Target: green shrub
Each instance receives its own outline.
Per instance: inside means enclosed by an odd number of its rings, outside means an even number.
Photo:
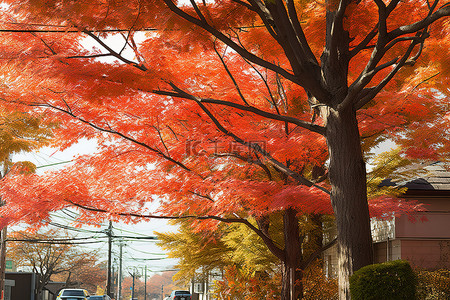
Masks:
[[[352,300],[411,300],[416,299],[416,289],[417,279],[411,267],[407,261],[396,260],[398,261],[394,261],[371,265],[364,267],[354,273],[350,279],[350,291]]]
[[[428,271],[424,270],[417,270],[416,272],[418,279],[417,295],[418,299],[423,300],[450,300],[450,270],[441,269],[443,270]]]

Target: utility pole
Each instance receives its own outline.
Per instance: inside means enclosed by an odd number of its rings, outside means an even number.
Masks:
[[[117,296],[116,300],[121,300],[122,282],[122,258],[123,244],[120,244],[119,247],[120,247],[119,254],[119,263],[118,280],[118,285]]]
[[[113,296],[110,297],[116,299],[115,294],[117,281],[116,280],[116,275],[117,269],[116,271],[115,267],[117,264],[116,258],[115,257],[112,263],[112,267],[111,284],[111,292]]]
[[[132,277],[132,291],[131,300],[134,300],[135,296],[134,298],[135,290],[135,269],[132,275],[130,272],[130,274]]]
[[[0,294],[1,300],[4,300],[5,294],[4,289],[5,291],[5,283],[6,261],[6,245],[7,231],[7,227],[6,225],[1,229],[0,250]],[[8,173],[9,169],[8,163],[10,159],[8,155],[3,162],[3,174],[0,173],[0,179],[5,177]],[[0,206],[4,205],[3,201],[0,198]]]
[[[4,300],[5,281],[6,257],[6,242],[7,230],[7,226],[5,226],[1,231],[1,236],[0,263],[0,282],[1,296],[1,300]]]
[[[112,258],[112,222],[110,219],[109,224],[109,226],[107,230],[108,242],[108,254],[107,273],[106,293],[106,294],[111,297],[113,296],[111,292],[111,282],[112,282],[111,278]]]
[[[147,267],[145,264],[144,280],[144,300],[147,300]]]

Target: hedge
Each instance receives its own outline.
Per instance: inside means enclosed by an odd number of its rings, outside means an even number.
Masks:
[[[368,265],[360,269],[353,274],[350,279],[350,291],[352,300],[412,300],[416,299],[416,294],[417,278],[408,262],[400,260],[378,264]]]

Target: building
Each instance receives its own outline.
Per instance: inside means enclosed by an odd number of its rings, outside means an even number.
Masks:
[[[29,272],[5,272],[5,300],[38,300],[38,297],[36,291],[37,284],[39,279],[39,275],[35,273]]]
[[[450,173],[444,163],[437,162],[423,168],[422,176],[411,181],[396,183],[386,179],[382,184],[393,186],[406,187],[407,191],[400,197],[406,200],[415,200],[424,204],[426,211],[415,214],[415,222],[407,216],[395,217],[389,220],[372,220],[371,224],[374,247],[374,262],[378,263],[400,259],[408,260],[414,266],[431,270],[436,269],[450,269]],[[323,253],[325,273],[330,276],[335,276],[337,268],[337,253],[335,245]]]

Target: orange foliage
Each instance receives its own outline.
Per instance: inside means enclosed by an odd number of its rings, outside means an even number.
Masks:
[[[50,120],[57,120],[61,125],[56,131],[54,146],[64,150],[83,138],[98,140],[97,154],[77,158],[74,166],[42,176],[11,174],[2,183],[2,198],[8,203],[1,210],[3,224],[18,221],[34,224],[49,219],[48,213],[74,204],[107,211],[103,216],[118,218],[118,213],[148,214],[146,203],[161,200],[160,214],[174,216],[191,214],[198,216],[261,215],[293,206],[302,212],[331,214],[329,195],[314,187],[305,187],[286,179],[269,158],[286,163],[291,169],[309,179],[312,166],[324,166],[328,158],[326,137],[291,123],[275,120],[246,109],[250,107],[274,115],[288,116],[306,123],[315,118],[313,125],[324,126],[326,119],[315,117],[303,87],[282,72],[278,75],[267,67],[253,64],[229,45],[236,45],[269,63],[272,69],[292,70],[292,66],[282,45],[275,40],[259,15],[238,1],[209,1],[197,7],[179,4],[186,14],[203,18],[216,38],[190,21],[174,14],[165,1],[63,1],[23,0],[7,1],[1,12],[3,29],[14,31],[0,33],[0,51],[2,55],[0,96],[4,105],[44,115]],[[431,36],[414,68],[404,69],[368,104],[357,113],[361,137],[381,136],[394,139],[410,157],[436,159],[449,153],[448,88],[450,38],[448,20],[444,18],[436,21],[429,29]],[[342,25],[350,34],[349,52],[358,45],[377,23],[378,8],[373,1],[365,0],[349,5]],[[325,43],[324,31],[326,7],[319,1],[297,1],[297,12],[312,52],[319,57]],[[426,1],[401,1],[386,24],[389,31],[427,16]],[[376,41],[375,35],[365,48],[349,61],[348,82],[353,83],[362,71]],[[122,53],[118,46],[109,52],[101,43],[108,44],[109,30],[121,30],[128,52]],[[398,43],[380,61],[381,65],[405,52],[407,43]],[[236,142],[235,137],[261,146],[269,157]],[[371,79],[371,83],[378,83],[392,68],[386,68]],[[86,36],[99,42],[93,50],[85,48]],[[82,220],[99,218],[90,211],[83,211]],[[382,204],[382,208],[395,210],[399,206]],[[368,149],[376,144],[371,138],[364,146]],[[218,122],[228,131],[218,131]],[[317,186],[329,188],[329,183],[323,182]],[[230,41],[227,47],[217,38]],[[218,104],[216,100],[227,101],[227,105]],[[207,110],[218,119],[213,121]],[[137,38],[139,30],[146,33]]]

